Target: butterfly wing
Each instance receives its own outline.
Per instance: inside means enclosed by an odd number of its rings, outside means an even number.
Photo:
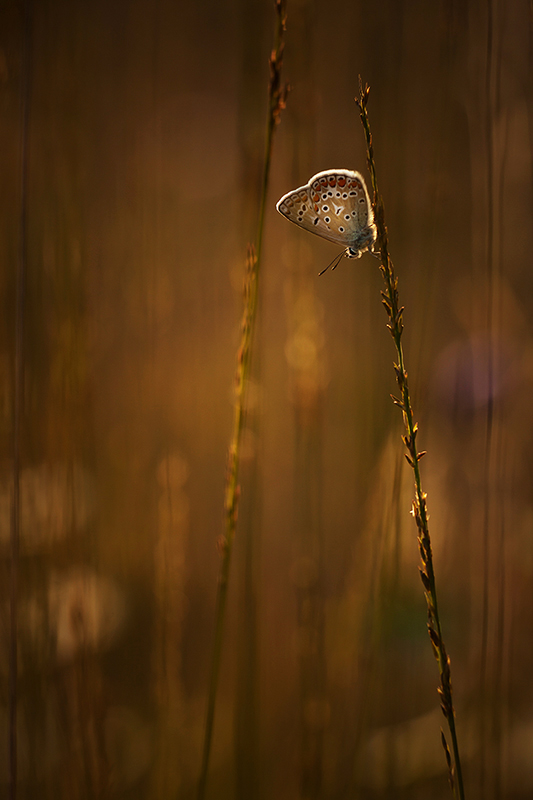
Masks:
[[[313,176],[308,184],[288,193],[281,198],[276,207],[282,215],[299,226],[328,240],[356,250],[365,249],[375,240],[375,229],[372,210],[364,180],[358,172],[340,169],[321,172]]]

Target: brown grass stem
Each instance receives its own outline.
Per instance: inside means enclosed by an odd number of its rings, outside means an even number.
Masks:
[[[197,800],[203,800],[205,795],[213,732],[218,681],[219,677],[232,550],[235,537],[240,490],[239,479],[240,447],[246,412],[246,392],[249,375],[254,332],[257,316],[259,279],[264,225],[274,133],[287,99],[288,86],[282,82],[281,74],[283,59],[286,12],[286,0],[276,0],[276,25],[275,42],[269,61],[270,72],[265,153],[257,229],[255,246],[248,245],[244,286],[244,309],[241,330],[241,339],[238,351],[235,381],[235,400],[232,435],[228,455],[225,490],[224,533],[219,542],[221,557],[215,615],[215,630],[208,696],[202,760]]]
[[[19,165],[20,197],[19,237],[16,267],[14,324],[14,341],[12,431],[11,453],[12,459],[12,486],[9,547],[9,637],[8,662],[8,800],[16,800],[18,785],[18,651],[19,647],[18,633],[19,577],[21,508],[20,485],[21,461],[21,437],[24,406],[24,345],[25,327],[26,281],[28,254],[28,184],[29,123],[30,119],[32,54],[32,10],[30,0],[25,0],[22,7],[23,21],[23,38],[20,119],[20,161]]]
[[[414,473],[415,493],[412,510],[418,530],[418,542],[422,565],[419,569],[424,589],[428,613],[428,631],[440,673],[440,685],[438,689],[442,710],[448,724],[453,753],[452,757],[444,734],[441,730],[451,787],[455,797],[465,800],[452,694],[450,663],[444,644],[438,607],[435,575],[428,521],[427,494],[423,491],[419,463],[425,452],[417,449],[416,442],[418,427],[414,420],[406,368],[401,339],[403,331],[403,307],[399,304],[398,283],[389,251],[387,229],[385,225],[383,200],[378,188],[371,131],[367,110],[369,87],[363,87],[360,79],[359,95],[356,99],[365,135],[367,150],[367,159],[373,190],[373,203],[378,244],[381,260],[380,268],[386,287],[382,293],[382,300],[389,319],[388,327],[394,341],[398,361],[393,365],[401,397],[392,397],[394,403],[401,409],[406,430],[406,434],[402,438],[407,450],[406,458]]]

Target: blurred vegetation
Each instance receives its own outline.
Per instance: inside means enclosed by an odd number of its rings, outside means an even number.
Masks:
[[[321,169],[366,169],[365,145],[354,100],[359,74],[371,85],[371,118],[390,241],[405,311],[404,342],[429,502],[440,608],[452,670],[467,797],[520,800],[533,792],[532,602],[533,528],[530,383],[533,379],[531,241],[533,94],[532,12],[528,4],[307,2],[290,0],[284,71],[293,89],[276,138],[264,253],[258,376],[248,395],[260,425],[244,432],[242,458],[256,461],[254,503],[247,494],[251,470],[241,470],[241,511],[234,552],[208,798],[449,798],[441,744],[435,661],[428,645],[415,525],[409,513],[414,487],[402,454],[401,421],[388,395],[396,390],[377,263],[369,255],[316,278],[334,254],[334,246],[297,230],[274,211],[277,198]],[[193,798],[199,774],[224,506],[224,480],[232,417],[234,362],[238,342],[246,242],[254,235],[273,19],[272,3],[32,0],[30,10],[27,176],[27,250],[20,439],[20,542],[18,604],[18,800]],[[25,30],[20,1],[4,0],[0,6],[0,289],[3,311],[0,332],[2,480],[0,486],[1,629],[0,794],[8,794],[9,596],[16,289],[21,215],[21,159]],[[248,521],[260,534],[250,554],[239,531]]]

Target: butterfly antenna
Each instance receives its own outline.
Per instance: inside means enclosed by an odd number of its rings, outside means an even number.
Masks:
[[[338,257],[332,267],[332,270],[336,269],[342,259],[346,254],[347,251],[342,251],[344,252],[340,253]]]
[[[333,270],[337,267],[340,262],[340,261],[344,255],[344,251],[339,254],[335,256],[331,262],[319,273],[319,276],[321,276],[331,267],[332,271]]]

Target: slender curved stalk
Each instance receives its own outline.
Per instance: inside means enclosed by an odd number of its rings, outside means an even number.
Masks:
[[[208,697],[202,760],[197,799],[204,800],[209,766],[222,647],[232,549],[235,536],[240,489],[238,479],[239,475],[240,447],[245,418],[245,397],[250,367],[251,355],[258,303],[258,282],[260,269],[263,234],[274,132],[286,102],[289,87],[281,81],[281,72],[283,57],[286,16],[286,0],[276,0],[276,27],[275,44],[269,60],[270,73],[265,155],[256,241],[256,246],[248,245],[244,291],[244,309],[235,381],[235,401],[232,436],[228,456],[225,495],[225,531],[219,542],[221,557],[215,616],[215,631]]]
[[[394,403],[402,410],[406,433],[402,438],[407,450],[406,459],[413,470],[415,483],[415,498],[411,509],[418,529],[418,541],[422,564],[420,572],[427,604],[428,616],[428,630],[434,653],[438,663],[440,678],[439,694],[443,713],[448,723],[453,753],[453,760],[445,736],[441,730],[452,793],[461,800],[465,798],[452,695],[450,661],[444,645],[438,608],[436,584],[428,522],[426,495],[422,488],[419,463],[426,451],[417,451],[416,442],[418,427],[414,421],[401,338],[403,331],[403,307],[399,306],[398,282],[388,248],[388,237],[384,219],[384,204],[378,189],[371,132],[367,111],[369,87],[364,88],[360,78],[359,95],[356,101],[359,108],[367,145],[367,160],[374,194],[373,201],[378,244],[381,258],[380,270],[387,288],[380,294],[389,319],[388,326],[396,347],[397,361],[394,366],[400,397],[392,397]]]
[[[18,781],[18,737],[17,733],[18,679],[18,624],[20,533],[21,506],[20,491],[21,449],[21,432],[23,412],[25,316],[26,291],[28,220],[28,151],[31,92],[32,48],[32,9],[30,0],[26,0],[22,5],[23,37],[20,118],[20,164],[19,168],[20,194],[19,239],[16,266],[14,326],[15,343],[13,380],[12,437],[11,449],[13,478],[11,504],[9,548],[9,637],[8,660],[8,800],[16,800]]]

